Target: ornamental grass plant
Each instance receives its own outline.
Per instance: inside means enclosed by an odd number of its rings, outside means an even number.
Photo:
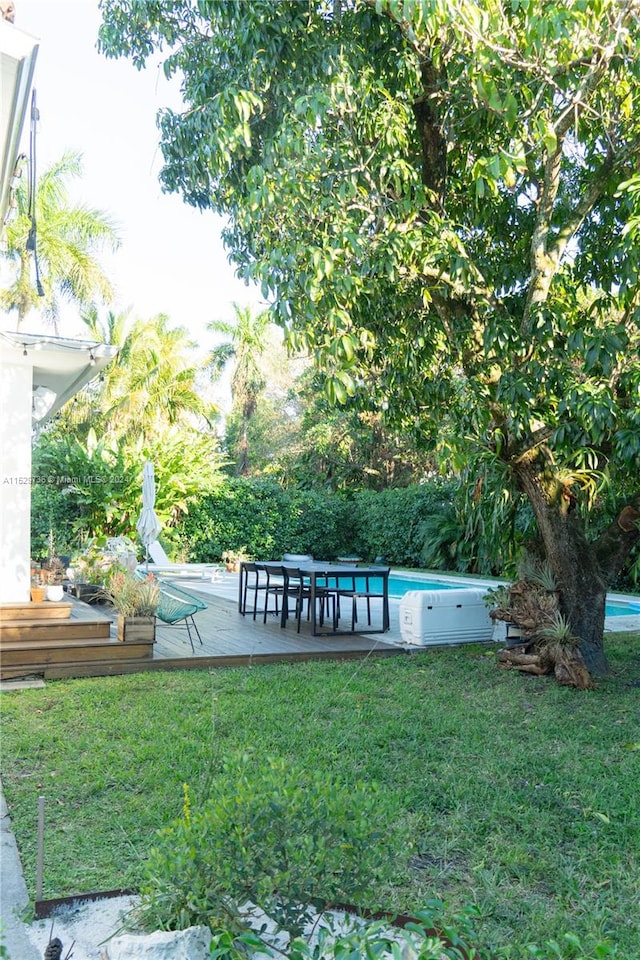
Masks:
[[[160,589],[157,580],[150,574],[142,579],[121,570],[116,570],[110,577],[104,590],[105,596],[112,604],[119,614],[125,617],[150,617],[155,616],[160,598]]]

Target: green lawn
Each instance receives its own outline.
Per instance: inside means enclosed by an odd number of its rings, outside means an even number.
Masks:
[[[427,899],[442,898],[454,908],[473,903],[482,911],[478,927],[484,949],[511,946],[513,958],[528,956],[523,945],[575,932],[586,944],[608,936],[626,960],[640,956],[640,634],[613,634],[606,643],[614,673],[594,691],[581,693],[544,679],[499,670],[494,648],[466,647],[363,662],[318,663],[51,682],[43,689],[2,694],[2,779],[31,894],[35,893],[37,800],[46,796],[45,898],[136,885],[155,830],[182,813],[183,783],[189,783],[194,805],[205,796],[223,758],[242,750],[283,759],[351,781],[375,780],[403,811],[415,838],[409,881],[392,890],[381,890],[374,906],[416,911]]]

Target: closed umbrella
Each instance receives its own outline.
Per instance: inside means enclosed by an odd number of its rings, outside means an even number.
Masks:
[[[155,503],[155,481],[153,464],[148,461],[144,464],[143,473],[142,500],[142,511],[137,523],[137,530],[142,543],[145,548],[147,569],[148,569],[149,555],[148,546],[158,538],[161,530],[161,526],[154,509]]]

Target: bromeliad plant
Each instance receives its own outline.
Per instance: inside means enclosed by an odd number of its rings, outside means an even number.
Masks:
[[[118,613],[125,617],[153,617],[156,613],[160,597],[160,590],[158,582],[150,575],[141,580],[129,573],[121,570],[116,570],[111,574],[104,591],[106,598],[111,602]]]
[[[518,568],[518,579],[513,583],[488,591],[485,600],[491,619],[513,624],[521,630],[521,643],[515,648],[505,650],[500,653],[500,665],[536,675],[554,674],[559,683],[583,689],[591,688],[592,683],[578,649],[578,639],[561,611],[556,580],[548,564],[526,554]]]

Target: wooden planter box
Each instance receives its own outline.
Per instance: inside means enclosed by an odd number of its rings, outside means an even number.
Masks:
[[[135,643],[146,642],[155,642],[155,628],[156,622],[155,617],[125,617],[119,614],[118,619],[118,641]]]

